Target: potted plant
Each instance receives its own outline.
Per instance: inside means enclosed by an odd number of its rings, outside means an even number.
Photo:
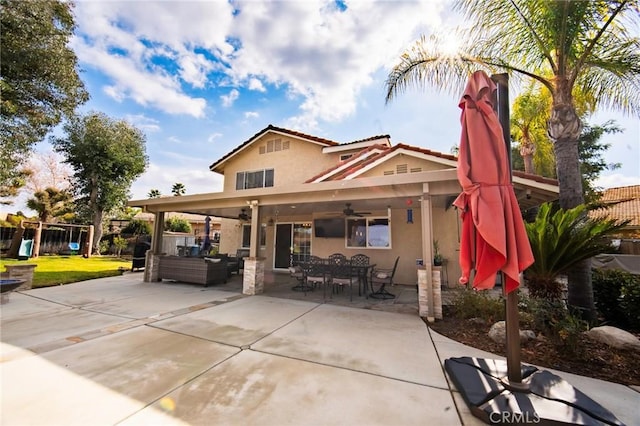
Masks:
[[[440,254],[439,249],[439,244],[438,240],[434,240],[433,243],[433,265],[436,266],[441,266],[443,263],[444,257]]]

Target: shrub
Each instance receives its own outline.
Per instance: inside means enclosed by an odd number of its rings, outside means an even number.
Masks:
[[[128,225],[122,229],[121,233],[128,235],[151,235],[151,226],[148,222],[136,219],[130,221]]]
[[[110,247],[110,242],[107,240],[101,240],[99,244],[99,250],[100,254],[108,254]]]
[[[556,347],[558,351],[570,355],[576,355],[576,350],[580,347],[578,344],[581,334],[588,329],[588,322],[581,319],[580,315],[575,315],[568,310],[564,302],[557,300],[551,300],[532,297],[530,298],[521,298],[520,309],[525,313],[521,316],[527,319],[529,323],[536,333],[541,333]]]
[[[620,305],[628,324],[629,328],[636,331],[640,330],[640,276],[636,275],[632,275],[632,279],[625,281],[621,288],[621,300]]]
[[[606,270],[594,269],[592,276],[592,283],[594,294],[594,299],[595,305],[603,321],[619,327],[627,327],[627,322],[624,313],[620,304],[621,298],[621,289],[624,283],[632,279],[631,274],[618,270]]]
[[[499,321],[505,319],[504,304],[504,299],[493,297],[489,295],[488,291],[478,291],[470,289],[459,290],[454,298],[455,316],[462,319],[477,318],[483,318],[491,322]]]
[[[165,224],[165,230],[168,231],[177,232],[190,233],[192,230],[190,223],[186,219],[177,217],[166,219]]]
[[[117,256],[120,256],[123,249],[126,249],[128,245],[128,241],[124,238],[120,236],[116,236],[113,240],[113,243],[116,248],[117,252]]]

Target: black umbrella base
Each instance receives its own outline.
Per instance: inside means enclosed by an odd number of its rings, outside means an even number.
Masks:
[[[472,414],[489,424],[540,425],[624,425],[612,413],[555,374],[527,365],[521,365],[522,382],[511,385],[507,379],[507,362],[502,360],[468,357],[458,357],[445,360],[445,368],[457,388],[470,408]]]

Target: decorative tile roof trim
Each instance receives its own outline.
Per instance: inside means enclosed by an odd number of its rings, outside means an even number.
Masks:
[[[340,162],[335,166],[322,172],[319,174],[305,181],[305,183],[314,183],[329,180],[333,176],[356,165],[365,161],[372,156],[377,155],[389,149],[385,146],[381,145],[373,145],[360,151],[349,158]]]
[[[284,128],[277,127],[269,124],[266,128],[262,129],[237,147],[209,166],[210,171],[214,171],[231,158],[248,147],[248,146],[268,132],[272,132],[290,136],[297,138],[306,140],[328,146],[336,146],[341,144],[337,142],[296,131]]]
[[[516,170],[511,171],[514,176],[548,185],[558,186],[558,182],[557,179],[548,178],[534,174],[526,173],[522,171]]]
[[[401,154],[405,154],[417,157],[421,157],[425,159],[436,163],[455,168],[457,165],[457,160],[455,156],[449,155],[426,149],[403,144],[398,144],[366,162],[345,172],[340,178],[346,180],[353,179],[392,158]]]
[[[355,149],[364,149],[370,146],[381,145],[387,148],[391,147],[390,135],[380,135],[347,143],[341,144],[337,146],[329,146],[323,148],[323,153],[331,153],[347,151],[351,151]]]
[[[340,145],[348,145],[355,144],[363,142],[367,142],[381,139],[385,139],[390,140],[391,136],[388,134],[384,134],[386,135],[381,135],[373,136],[368,138],[357,140],[350,142],[342,144]]]

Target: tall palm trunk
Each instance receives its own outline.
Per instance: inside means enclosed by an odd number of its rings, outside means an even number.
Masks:
[[[554,94],[551,114],[548,124],[548,133],[554,144],[554,150],[556,158],[557,175],[560,189],[559,198],[560,207],[564,209],[572,208],[584,203],[578,151],[578,141],[583,127],[575,108],[566,80],[560,79],[557,82],[557,89]],[[596,313],[594,302],[591,275],[591,260],[586,260],[577,264],[568,271],[568,303],[579,310],[584,319],[589,320],[595,319]]]

